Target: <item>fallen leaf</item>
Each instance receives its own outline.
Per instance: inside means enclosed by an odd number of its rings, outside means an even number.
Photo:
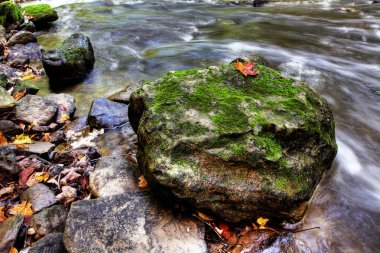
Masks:
[[[8,141],[7,140],[1,131],[0,132],[0,146],[7,146],[8,145]]]
[[[70,122],[70,116],[68,114],[62,113],[64,114],[60,114],[58,119],[57,122],[60,123],[65,123]]]
[[[18,92],[12,97],[17,101],[21,99],[23,96],[24,98],[24,96],[26,92],[26,88],[24,91]]]
[[[267,222],[268,224],[269,219],[261,217],[259,217],[256,222],[257,222],[258,226],[259,224],[259,229],[265,229],[266,227]]]
[[[254,70],[254,63],[250,61],[245,64],[242,63],[237,60],[236,65],[235,64],[236,68],[237,69],[245,76],[249,75],[253,75],[254,76],[259,74],[258,72]]]
[[[15,187],[13,184],[11,185],[0,189],[0,197],[6,194],[13,192],[15,188]]]
[[[13,246],[9,252],[10,253],[18,253],[18,250],[15,248]]]
[[[35,169],[34,167],[28,167],[24,169],[19,173],[19,180],[22,185],[26,184],[26,181],[27,183],[29,177],[34,173]]]
[[[49,178],[49,173],[47,172],[36,172],[35,175],[36,180],[40,182],[44,182],[42,181],[46,182]]]
[[[21,150],[29,149],[29,146],[24,144],[17,144],[15,145],[17,149],[23,149]]]
[[[215,220],[214,218],[207,215],[199,211],[197,211],[197,215],[203,220],[209,222],[211,222]]]
[[[20,214],[24,216],[32,215],[33,213],[32,209],[31,208],[32,204],[25,201],[22,201],[22,203],[14,206],[9,210],[9,214],[14,215]]]
[[[31,139],[35,136],[33,135],[29,136],[31,135],[19,134],[21,135],[16,135],[16,136],[12,138],[13,142],[13,144],[32,144],[35,142]]]
[[[77,189],[74,188],[70,186],[63,186],[62,189],[62,193],[58,194],[56,197],[57,200],[61,202],[66,203],[66,202],[71,200],[77,198]]]
[[[61,173],[65,175],[60,181],[59,180],[60,185],[66,185],[70,182],[74,181],[80,177],[81,175],[76,172],[74,167],[71,167],[73,168],[63,170]]]
[[[222,231],[221,235],[227,240],[233,235],[233,232],[231,232],[229,226],[227,224],[223,223],[219,223],[219,227]]]
[[[0,222],[2,222],[6,220],[7,219],[4,214],[4,210],[3,212],[4,207],[2,206],[0,206]]]
[[[33,235],[36,234],[36,230],[34,228],[30,228],[27,230],[27,234],[29,235]]]
[[[52,141],[52,137],[50,133],[44,133],[43,138],[42,136],[41,141],[47,142],[51,142]]]
[[[144,189],[148,187],[148,183],[145,178],[144,175],[142,175],[137,179],[139,180],[138,185],[139,188]]]
[[[35,173],[29,177],[26,183],[27,186],[30,187],[35,185],[39,183],[40,182],[36,180]]]
[[[237,235],[235,233],[231,233],[233,234],[227,239],[227,242],[228,246],[235,246],[237,243],[239,239]]]

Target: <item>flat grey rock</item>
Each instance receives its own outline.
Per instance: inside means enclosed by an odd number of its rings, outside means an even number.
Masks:
[[[204,239],[204,229],[203,225],[188,218],[181,216],[175,214],[170,210],[160,206],[151,196],[146,194],[132,195],[123,194],[91,200],[85,200],[74,202],[68,216],[64,234],[64,243],[66,248],[69,253],[124,253],[167,252],[196,253],[207,252],[207,248]]]
[[[48,125],[53,119],[56,114],[58,108],[57,104],[45,98],[34,95],[27,95],[23,98],[17,102],[15,114],[16,118],[21,121],[31,124],[31,123],[35,122],[39,125]]]
[[[24,192],[21,195],[21,200],[24,200],[32,204],[32,209],[34,213],[38,212],[45,208],[49,207],[57,202],[56,197],[53,191],[51,190],[45,185],[41,183],[39,183],[29,188]]]
[[[61,232],[63,233],[66,221],[68,211],[64,206],[60,205],[54,205],[41,211],[33,216],[31,223],[31,227],[35,229],[38,236],[42,237],[55,232]]]
[[[98,129],[101,128],[111,128],[122,125],[128,122],[128,105],[120,103],[114,102],[105,98],[98,98],[93,101],[88,117],[88,122],[90,126]]]
[[[73,116],[74,114],[76,109],[75,100],[73,96],[69,94],[64,93],[61,93],[57,94],[50,94],[45,97],[47,99],[57,104],[58,106],[58,113],[59,115],[64,114],[68,114],[66,115]]]
[[[36,141],[35,143],[31,144],[24,144],[28,146],[28,148],[26,149],[17,149],[16,145],[11,144],[10,147],[16,151],[18,153],[29,155],[34,154],[40,155],[44,155],[47,154],[50,149],[55,146],[55,145],[49,142]]]
[[[53,233],[44,237],[36,242],[32,244],[28,253],[65,253],[66,251],[64,247],[63,240],[62,242],[63,234],[61,233]]]
[[[26,44],[32,42],[37,42],[37,38],[33,35],[33,33],[26,31],[20,31],[13,35],[8,41],[8,46],[11,46],[17,44]]]

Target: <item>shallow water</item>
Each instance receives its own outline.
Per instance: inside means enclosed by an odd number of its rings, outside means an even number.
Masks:
[[[307,82],[328,100],[333,109],[336,122],[336,133],[339,150],[332,169],[316,192],[304,221],[304,228],[318,226],[322,228],[297,234],[297,245],[301,252],[379,252],[380,248],[380,89],[380,5],[370,5],[370,1],[324,1],[320,4],[276,4],[258,8],[214,5],[212,1],[104,1],[100,2],[82,1],[78,4],[62,5],[67,3],[80,2],[75,0],[60,1],[56,0],[46,0],[56,6],[63,5],[57,8],[60,18],[48,33],[40,33],[38,41],[48,49],[57,45],[73,32],[83,32],[91,38],[96,54],[96,66],[90,77],[82,83],[63,90],[76,96],[79,106],[79,115],[85,114],[93,97],[106,96],[137,81],[155,79],[172,70],[186,69],[228,62],[237,57],[254,54],[264,56],[285,74]],[[354,8],[354,13],[340,13],[335,10],[342,6]],[[42,94],[51,92],[47,84],[42,87]]]

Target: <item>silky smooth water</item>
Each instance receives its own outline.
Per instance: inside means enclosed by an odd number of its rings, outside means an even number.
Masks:
[[[97,2],[68,0],[70,4],[60,0],[46,0],[57,7],[60,18],[49,31],[40,33],[38,40],[47,49],[54,47],[74,32],[81,32],[89,36],[95,49],[96,63],[93,73],[83,83],[60,90],[72,94],[76,97],[79,107],[79,115],[84,115],[94,97],[106,96],[128,85],[132,85],[140,80],[150,80],[155,79],[172,70],[187,69],[228,62],[237,57],[253,55],[262,55],[283,73],[307,82],[329,102],[333,110],[336,122],[336,134],[339,150],[331,170],[317,189],[304,220],[303,228],[318,226],[322,228],[296,234],[297,246],[301,252],[380,252],[380,4],[371,5],[369,1],[323,1],[318,4],[274,4],[259,8],[247,6],[221,6],[209,1],[114,1],[110,0]],[[341,6],[353,8],[355,12],[343,13],[336,10]],[[53,91],[45,83],[40,93],[45,94]]]

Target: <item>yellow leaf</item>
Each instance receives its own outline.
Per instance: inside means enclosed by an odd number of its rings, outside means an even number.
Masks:
[[[0,146],[7,146],[8,145],[8,141],[7,140],[1,131],[0,132]]]
[[[214,218],[207,215],[199,211],[197,211],[197,215],[203,220],[209,222],[214,221]]]
[[[43,138],[42,136],[41,141],[47,142],[51,142],[52,141],[52,137],[50,133],[44,133]]]
[[[13,144],[32,144],[35,142],[31,139],[35,136],[33,135],[31,136],[23,134],[19,134],[21,135],[16,135],[16,136],[12,138],[13,142]]]
[[[60,116],[59,114],[59,119],[56,121],[59,123],[65,123],[70,121],[70,116],[66,114],[61,114]]]
[[[3,208],[5,208],[1,206],[0,209],[0,222],[2,222],[6,220],[7,219],[4,215],[4,213]]]
[[[49,178],[49,173],[47,172],[36,172],[35,175],[35,179],[40,182],[45,181],[47,181]]]
[[[20,214],[24,216],[32,215],[33,213],[32,209],[31,208],[32,204],[25,201],[22,201],[22,203],[14,206],[9,210],[9,214],[15,215]]]
[[[259,224],[259,229],[265,229],[266,227],[267,222],[268,224],[269,219],[261,217],[259,217],[256,222],[257,222],[258,226]]]
[[[18,253],[18,250],[15,248],[13,246],[9,253]]]

